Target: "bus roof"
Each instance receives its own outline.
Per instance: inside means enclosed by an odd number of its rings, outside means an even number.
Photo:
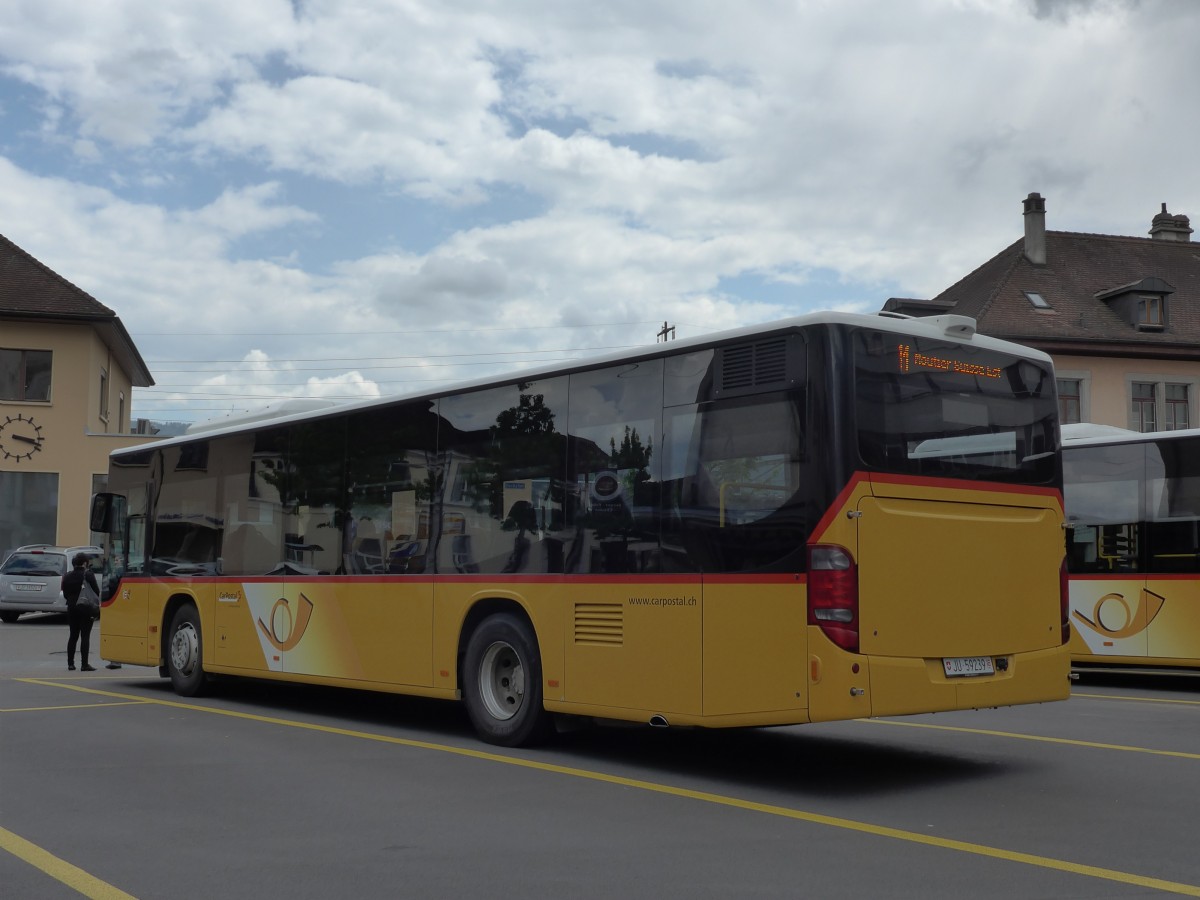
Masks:
[[[1078,423],[1061,426],[1064,449],[1072,447],[1136,443],[1200,437],[1200,428],[1150,432],[1138,432],[1113,426],[1102,425],[1093,423]]]
[[[824,324],[847,325],[921,337],[953,340],[1047,364],[1052,363],[1049,355],[1033,348],[976,333],[975,319],[954,315],[915,317],[884,311],[872,314],[860,314],[828,310],[661,344],[648,345],[634,350],[583,358],[567,362],[515,370],[502,374],[445,385],[436,389],[396,393],[381,397],[330,405],[324,401],[284,401],[259,410],[198,423],[185,434],[149,444],[115,450],[110,455],[115,457],[144,452],[148,449],[190,442],[263,427],[302,421],[405,401],[429,399],[506,384],[515,380],[537,380],[584,370],[713,347],[773,334],[797,331]]]

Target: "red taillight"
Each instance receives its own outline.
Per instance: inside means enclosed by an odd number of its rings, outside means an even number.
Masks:
[[[857,653],[859,646],[857,569],[848,551],[835,545],[810,545],[808,549],[808,623],[819,627],[838,647]]]
[[[1064,557],[1060,570],[1060,606],[1061,644],[1068,644],[1070,637],[1069,604],[1069,577],[1066,558]]]

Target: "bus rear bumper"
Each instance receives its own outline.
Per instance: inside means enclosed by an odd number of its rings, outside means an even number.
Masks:
[[[941,658],[915,659],[872,657],[870,662],[871,682],[871,715],[876,717],[943,711],[988,708],[1068,699],[1070,692],[1070,656],[1066,646],[996,658],[1007,661],[1007,669],[991,675],[947,677]]]

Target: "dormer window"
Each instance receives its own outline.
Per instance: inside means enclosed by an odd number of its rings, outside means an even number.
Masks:
[[[1168,298],[1176,289],[1160,277],[1153,276],[1112,289],[1095,293],[1095,298],[1107,304],[1112,311],[1137,330],[1158,331],[1166,329],[1169,323]]]
[[[1137,326],[1161,327],[1164,325],[1162,307],[1163,298],[1154,296],[1138,297],[1137,308]]]

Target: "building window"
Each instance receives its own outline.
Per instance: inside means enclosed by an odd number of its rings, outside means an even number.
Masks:
[[[1134,382],[1132,386],[1132,407],[1134,431],[1149,432],[1157,430],[1156,409],[1156,384],[1147,382]]]
[[[109,378],[107,369],[102,368],[100,374],[99,416],[102,420],[107,421],[109,413]]]
[[[1142,432],[1164,430],[1174,430],[1194,427],[1195,415],[1192,407],[1200,379],[1182,378],[1178,376],[1169,381],[1156,374],[1137,373],[1128,375],[1126,379],[1130,401],[1128,428]]]
[[[1040,293],[1031,291],[1023,291],[1024,294],[1033,307],[1040,309],[1051,309],[1050,305]]]
[[[1165,430],[1172,430],[1186,429],[1190,427],[1190,420],[1189,385],[1167,383],[1165,387]]]
[[[15,401],[33,401],[48,402],[50,398],[51,368],[51,352],[42,350],[0,349],[0,400]]]
[[[1162,297],[1138,297],[1137,306],[1137,325],[1142,326],[1161,327],[1163,323],[1162,306]]]
[[[6,556],[8,551],[21,545],[33,543],[56,543],[59,495],[59,476],[55,473],[0,472],[0,509],[19,512],[15,515],[0,516],[0,558]]]
[[[126,424],[125,397],[124,392],[119,392],[119,403],[117,425],[117,433],[127,433],[129,429]]]
[[[1060,420],[1061,424],[1075,424],[1082,422],[1082,414],[1081,379],[1059,378],[1057,384]]]

